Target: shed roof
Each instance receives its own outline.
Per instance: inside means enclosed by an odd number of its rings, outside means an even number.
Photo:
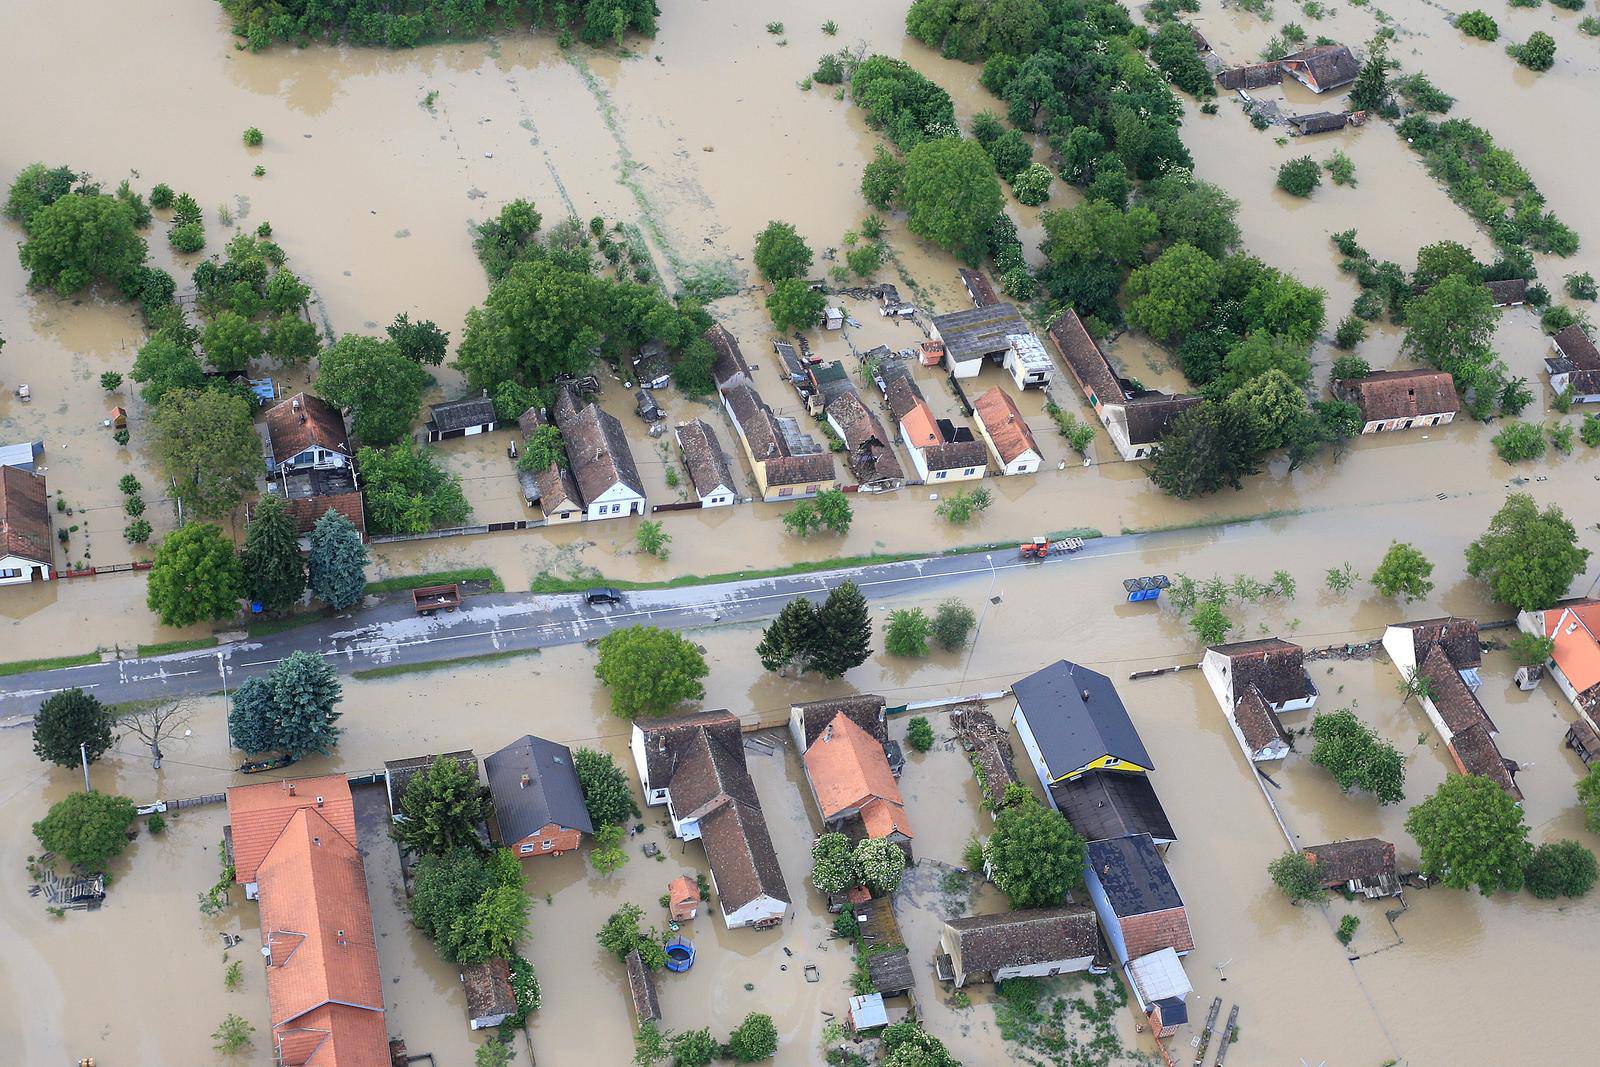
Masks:
[[[1346,113],[1325,111],[1310,114],[1290,116],[1287,122],[1302,134],[1311,134],[1334,131],[1344,128],[1349,123],[1349,117]]]
[[[485,396],[459,399],[430,406],[429,427],[437,431],[445,432],[496,423],[496,413],[493,400]]]
[[[1018,701],[1018,712],[1026,721],[1053,778],[1079,770],[1100,757],[1109,755],[1149,770],[1154,766],[1112,682],[1105,675],[1065,660],[1060,660],[1015,683],[1012,690]]]
[[[11,555],[42,564],[51,564],[53,559],[50,541],[50,525],[45,476],[14,466],[0,467],[0,555]]]
[[[853,1028],[859,1032],[885,1026],[889,1023],[882,993],[873,992],[869,994],[853,995],[849,998],[848,1004]]]
[[[484,768],[503,842],[509,844],[522,840],[550,824],[593,834],[593,827],[568,747],[531,735],[527,735],[484,758]]]
[[[356,841],[354,807],[348,781],[342,774],[237,786],[226,790],[236,881],[245,885],[256,880],[257,869],[297,811],[306,808],[318,810],[325,821],[353,845]]]
[[[944,343],[947,357],[955,363],[967,362],[1004,352],[1009,346],[1009,335],[1028,333],[1028,328],[1020,313],[1010,304],[998,303],[981,307],[976,307],[932,317],[932,326]]]
[[[342,414],[334,405],[315,395],[300,392],[268,409],[264,418],[274,462],[282,463],[315,445],[348,456],[352,453]]]
[[[909,957],[909,950],[902,948],[896,951],[875,953],[867,958],[868,973],[874,990],[881,994],[892,996],[914,988],[914,979]]]
[[[1000,968],[1024,966],[1095,956],[1098,948],[1099,926],[1094,909],[1085,906],[1069,905],[1055,908],[1035,909],[952,919],[946,925],[955,935],[963,968],[968,972],[991,972]]]
[[[1318,881],[1326,888],[1336,888],[1354,880],[1366,881],[1395,876],[1397,859],[1393,843],[1369,837],[1308,846],[1303,849],[1306,858],[1315,864]]]
[[[1343,388],[1360,409],[1365,421],[1382,421],[1453,413],[1461,410],[1451,374],[1430,370],[1400,370],[1379,372],[1344,383]]]
[[[980,270],[961,268],[957,274],[972,300],[975,307],[982,308],[999,303],[999,299],[987,277]]]
[[[461,975],[469,1019],[515,1014],[518,1009],[508,962],[505,958],[496,957],[479,963],[463,965]]]
[[[478,760],[473,750],[461,750],[440,755],[429,754],[384,762],[384,767],[392,814],[403,815],[403,799],[412,779],[430,769],[436,759],[453,760],[473,782],[478,780]]]
[[[721,488],[733,490],[735,483],[728,461],[710,425],[700,418],[677,426],[675,433],[696,493],[703,498]]]
[[[1084,774],[1076,779],[1051,783],[1050,791],[1057,807],[1079,834],[1089,841],[1135,834],[1149,834],[1154,841],[1167,842],[1176,841],[1176,834],[1161,804],[1148,775],[1106,771]]]
[[[1174,1025],[1186,1020],[1185,999],[1193,990],[1175,950],[1168,947],[1130,961],[1128,972],[1144,1004],[1151,1005],[1162,1003],[1162,1025]],[[1182,1007],[1181,1013],[1175,1013],[1168,1005],[1173,1002],[1172,1007]]]
[[[1125,918],[1183,907],[1183,901],[1149,834],[1138,834],[1088,842],[1087,847],[1087,864],[1094,871],[1116,915]]]
[[[636,947],[626,957],[625,964],[631,1000],[638,1024],[657,1021],[662,1018],[654,978],[650,970],[644,964],[640,953]]]
[[[1010,464],[1030,451],[1042,457],[1038,444],[1015,402],[1007,392],[997,386],[983,393],[974,404],[975,415],[987,432],[1003,464]]]

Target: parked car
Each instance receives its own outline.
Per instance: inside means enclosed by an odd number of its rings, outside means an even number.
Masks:
[[[665,415],[649,391],[642,389],[636,393],[636,412],[640,418],[647,422],[655,422],[661,420]]]
[[[621,591],[615,588],[607,587],[595,587],[586,591],[585,598],[591,606],[614,604],[620,603],[622,596]]]

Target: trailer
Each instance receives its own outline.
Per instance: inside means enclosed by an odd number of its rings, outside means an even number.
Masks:
[[[1084,547],[1083,538],[1071,537],[1052,542],[1047,537],[1039,536],[1019,545],[1019,557],[1023,559],[1042,559],[1050,556],[1074,553]]]
[[[432,616],[441,608],[448,612],[453,612],[460,606],[461,600],[458,584],[415,588],[412,592],[415,613],[424,616]]]

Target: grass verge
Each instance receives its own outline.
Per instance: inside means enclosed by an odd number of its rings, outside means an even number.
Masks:
[[[319,610],[272,619],[266,619],[246,625],[246,632],[252,637],[263,637],[283,632],[324,620],[329,617]]]
[[[1165,533],[1262,521],[1302,514],[1305,509],[1281,509],[1272,511],[1237,516],[1213,515],[1187,522],[1140,528],[1122,527],[1122,535]]]
[[[389,578],[367,584],[365,592],[370,595],[407,591],[421,587],[478,581],[488,583],[492,592],[504,592],[505,588],[500,578],[492,568],[478,567]]]
[[[352,677],[359,680],[373,680],[415,673],[422,673],[445,669],[454,669],[469,665],[480,665],[538,653],[540,649],[517,649],[500,651],[471,656],[406,664],[398,664],[352,671]]]
[[[70,656],[15,661],[6,663],[0,663],[0,676],[6,676],[71,667],[100,662],[100,652],[94,652]]]
[[[776,568],[735,571],[703,576],[688,574],[662,581],[639,582],[605,578],[601,576],[566,578],[545,574],[536,576],[531,586],[531,592],[546,594],[581,592],[599,585],[626,590],[655,590],[744,581],[853,568],[928,558],[929,553],[906,553],[872,554],[815,561],[800,562]]]
[[[138,656],[143,658],[196,650],[216,646],[215,637],[207,637],[150,644],[142,644],[138,646]]]

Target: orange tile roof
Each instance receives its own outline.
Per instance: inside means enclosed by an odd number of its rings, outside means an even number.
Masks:
[[[257,871],[263,945],[271,949],[267,970],[267,986],[274,1041],[282,1063],[310,1067],[387,1067],[388,1058],[382,987],[363,863],[355,842],[344,837],[317,808],[296,808]]]
[[[1600,600],[1583,600],[1544,611],[1543,618],[1546,635],[1554,639],[1552,657],[1575,690],[1581,694],[1600,683]]]
[[[924,448],[942,443],[943,439],[938,430],[934,415],[925,401],[919,399],[901,420],[907,447]]]
[[[1036,441],[1012,397],[996,385],[982,395],[973,403],[976,416],[987,431],[1003,464],[1010,464],[1028,451],[1041,455]]]
[[[227,792],[237,882],[244,885],[257,880],[257,869],[275,844],[294,814],[302,808],[318,808],[318,797],[323,798],[320,807],[323,818],[353,846],[356,841],[354,806],[347,778],[340,774],[279,782],[267,782],[231,788]]]
[[[895,828],[907,836],[912,836],[903,809],[902,799],[882,745],[846,715],[841,712],[807,749],[803,757],[809,778],[825,821],[851,809],[859,809],[871,835],[878,838]],[[883,833],[873,829],[874,821]],[[879,812],[869,817],[869,809]]]

